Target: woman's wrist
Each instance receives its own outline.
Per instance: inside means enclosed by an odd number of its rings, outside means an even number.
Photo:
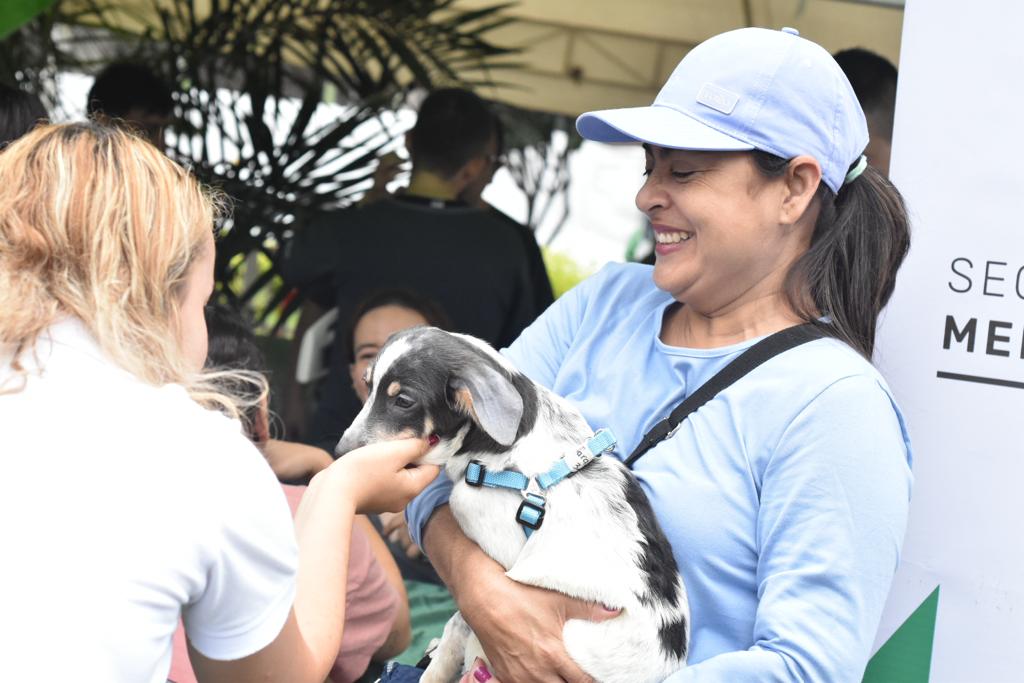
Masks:
[[[315,473],[310,481],[309,488],[318,490],[319,495],[329,495],[337,498],[337,504],[345,514],[351,514],[354,519],[360,505],[360,491],[352,476],[346,471],[344,467],[331,465]]]

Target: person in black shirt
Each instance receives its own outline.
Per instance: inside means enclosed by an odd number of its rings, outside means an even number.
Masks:
[[[325,213],[317,217],[290,242],[281,270],[287,282],[302,289],[305,296],[323,308],[338,307],[335,339],[330,356],[330,371],[320,390],[318,403],[305,440],[331,449],[360,407],[349,386],[345,328],[355,305],[369,293],[384,288],[408,288],[436,301],[449,315],[455,330],[479,337],[497,347],[507,346],[540,312],[531,282],[529,260],[523,239],[507,219],[492,210],[469,205],[457,197],[483,174],[490,174],[498,151],[494,115],[480,97],[462,89],[444,89],[433,92],[423,103],[415,126],[405,139],[412,155],[412,174],[407,191],[358,208]]]
[[[527,257],[528,276],[534,295],[534,305],[538,313],[544,311],[554,300],[553,292],[541,251],[538,244],[533,229],[520,223],[483,200],[482,193],[490,183],[494,175],[504,162],[505,155],[504,136],[504,127],[499,116],[494,116],[495,132],[495,154],[488,158],[492,161],[479,176],[464,188],[458,197],[468,204],[489,210],[507,222],[517,233],[522,241]]]

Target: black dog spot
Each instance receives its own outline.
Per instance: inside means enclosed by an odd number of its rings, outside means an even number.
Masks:
[[[685,618],[681,618],[677,621],[671,622],[662,626],[659,631],[659,636],[662,649],[666,656],[683,658],[687,655],[686,636],[686,625]]]
[[[640,560],[640,568],[647,576],[647,583],[653,595],[639,595],[638,598],[646,605],[654,604],[652,598],[656,597],[676,609],[680,603],[678,584],[678,570],[671,546],[657,522],[649,501],[634,476],[629,472],[624,481],[624,492],[627,502],[635,512],[641,537],[642,554]]]

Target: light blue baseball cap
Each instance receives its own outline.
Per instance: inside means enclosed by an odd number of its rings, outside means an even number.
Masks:
[[[819,45],[800,37],[795,29],[785,28],[780,31],[757,28],[744,28],[714,36],[692,49],[679,63],[651,106],[597,111],[580,115],[575,125],[583,138],[603,142],[644,142],[661,147],[709,151],[736,151],[758,149],[786,159],[807,153],[821,164],[824,182],[837,193],[850,167],[858,162],[868,142],[867,122],[849,81],[831,55]]]

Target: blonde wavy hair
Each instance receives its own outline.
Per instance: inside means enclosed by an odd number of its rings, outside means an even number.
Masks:
[[[69,315],[81,320],[109,358],[141,380],[154,385],[182,384],[197,402],[237,416],[248,402],[226,392],[222,373],[198,372],[190,366],[179,343],[180,307],[188,270],[205,245],[225,204],[220,196],[203,187],[188,171],[171,161],[150,144],[121,129],[90,122],[43,126],[18,139],[0,154],[0,318],[0,342],[15,346],[14,370],[24,373],[17,358],[33,348],[40,334],[58,320]],[[243,382],[263,381],[245,374]]]

